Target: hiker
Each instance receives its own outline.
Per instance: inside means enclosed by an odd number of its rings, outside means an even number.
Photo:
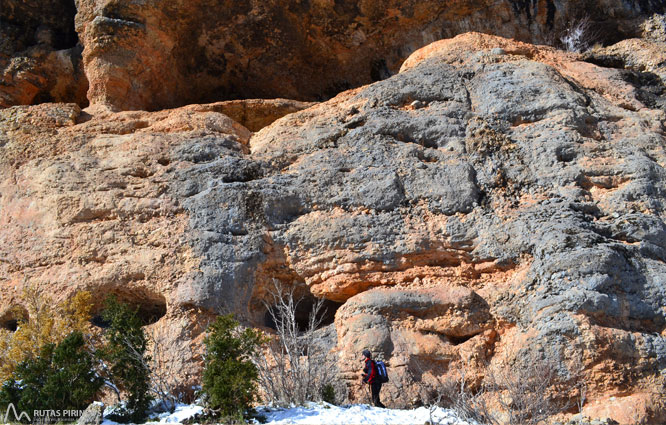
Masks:
[[[380,402],[380,392],[382,384],[378,372],[376,362],[372,359],[372,355],[370,351],[366,349],[362,353],[365,358],[365,365],[363,371],[363,382],[369,384],[371,389],[372,399],[374,406],[382,408],[386,407]]]

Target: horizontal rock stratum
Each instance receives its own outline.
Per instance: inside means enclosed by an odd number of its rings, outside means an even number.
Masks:
[[[392,386],[407,385],[416,363],[422,377],[445,376],[464,364],[471,376],[482,377],[488,365],[517,370],[539,361],[561,361],[560,379],[567,382],[577,363],[583,367],[589,402],[584,413],[594,417],[611,417],[622,423],[663,423],[666,419],[664,384],[666,368],[666,173],[664,87],[658,64],[649,69],[638,54],[626,68],[603,67],[610,56],[627,57],[632,49],[599,50],[583,62],[580,55],[471,32],[415,51],[397,75],[315,105],[268,100],[256,106],[221,103],[152,112],[113,112],[97,107],[82,111],[74,104],[51,104],[0,110],[0,317],[19,301],[20,289],[28,283],[60,298],[82,289],[131,301],[179,346],[170,354],[181,364],[184,386],[197,382],[201,336],[206,321],[215,314],[232,310],[250,324],[264,326],[263,297],[274,280],[298,286],[303,292],[328,299],[337,311],[326,338],[339,359],[337,369],[352,401],[364,397],[358,382],[359,352],[367,347],[388,361]],[[254,133],[224,114],[244,110],[236,119],[264,128]],[[385,391],[388,400],[398,404],[411,395]],[[262,120],[251,119],[254,109],[260,108]]]

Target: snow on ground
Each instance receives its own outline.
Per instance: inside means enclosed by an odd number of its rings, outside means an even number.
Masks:
[[[424,407],[411,410],[387,409],[378,408],[367,405],[359,405],[337,406],[322,402],[319,403],[310,403],[305,407],[280,408],[266,407],[260,407],[256,409],[263,422],[269,425],[287,424],[328,425],[422,425],[428,421],[434,424],[447,425],[474,425],[458,419],[452,410],[437,407],[433,412]],[[180,423],[199,414],[203,411],[202,406],[179,404],[173,413],[163,413],[151,419],[147,424],[162,423]],[[102,422],[102,425],[115,425],[116,423],[107,419]]]
[[[179,404],[173,413],[163,413],[159,415],[159,423],[182,423],[183,421],[203,412],[203,407],[195,405],[189,405]]]
[[[265,417],[267,424],[292,424],[327,425],[368,424],[405,425],[409,424],[422,425],[427,421],[444,425],[471,425],[458,419],[453,411],[441,408],[437,408],[431,413],[428,408],[422,407],[412,410],[385,409],[364,405],[338,406],[325,403],[311,403],[306,407],[297,407],[284,409],[268,408],[258,408],[257,412]]]
[[[146,424],[159,423],[166,423],[175,424],[180,423],[194,416],[203,412],[203,407],[195,405],[178,404],[173,413],[165,412],[152,417]],[[117,425],[117,423],[105,418],[101,425]],[[113,408],[108,408],[104,411],[105,416],[113,412]]]

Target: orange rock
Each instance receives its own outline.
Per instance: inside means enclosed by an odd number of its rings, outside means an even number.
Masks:
[[[102,1],[79,0],[77,4],[76,28],[84,48],[83,59],[90,86],[88,97],[91,102],[107,104],[116,109],[155,109],[234,98],[261,98],[284,97],[305,100],[325,99],[345,90],[385,78],[396,72],[403,60],[415,50],[434,41],[470,31],[479,31],[536,43],[555,42],[580,14],[578,3],[544,1],[531,3],[506,1],[446,2],[432,0],[326,1],[304,3],[300,1],[199,1],[167,6],[158,2]],[[615,39],[618,34],[637,35],[636,20],[660,9],[652,4],[636,9],[618,1],[589,4],[599,25],[607,26],[608,16],[613,18],[612,28],[603,32],[606,37]]]
[[[332,364],[356,401],[364,390],[358,382],[359,351],[368,347],[388,362],[392,379],[384,394],[397,405],[407,405],[417,396],[465,374],[475,390],[497,370],[533,374],[540,363],[556,364],[556,380],[538,396],[575,399],[581,377],[589,388],[589,400],[627,397],[624,406],[645,404],[643,417],[659,422],[660,399],[634,396],[662,392],[665,324],[663,291],[666,230],[664,223],[664,114],[659,93],[646,98],[646,85],[628,82],[635,90],[619,85],[616,70],[582,61],[580,56],[482,34],[468,34],[417,52],[401,73],[385,81],[342,93],[329,101],[274,119],[308,104],[284,101],[235,101],[152,112],[138,111],[113,112],[114,104],[97,103],[83,110],[71,103],[7,108],[0,112],[0,323],[9,326],[8,308],[20,303],[20,289],[28,282],[62,300],[80,288],[100,294],[93,311],[98,312],[104,295],[110,292],[137,306],[150,327],[168,333],[185,383],[194,384],[201,361],[201,334],[207,321],[219,313],[233,311],[247,324],[267,327],[265,299],[273,280],[295,287],[307,307],[315,295],[325,297],[334,312],[321,342],[338,354],[339,363]],[[367,13],[380,13],[368,3],[362,4]],[[258,130],[255,134],[225,113]],[[127,102],[144,99],[141,92]]]

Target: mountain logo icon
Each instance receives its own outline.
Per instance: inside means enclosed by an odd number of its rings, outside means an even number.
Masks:
[[[8,404],[7,409],[3,419],[3,423],[9,423],[9,415],[10,411],[13,412],[14,417],[15,421],[20,422],[25,416],[25,418],[29,423],[31,420],[29,416],[26,412],[22,411],[21,411],[20,415],[18,414],[16,409],[12,402]]]

